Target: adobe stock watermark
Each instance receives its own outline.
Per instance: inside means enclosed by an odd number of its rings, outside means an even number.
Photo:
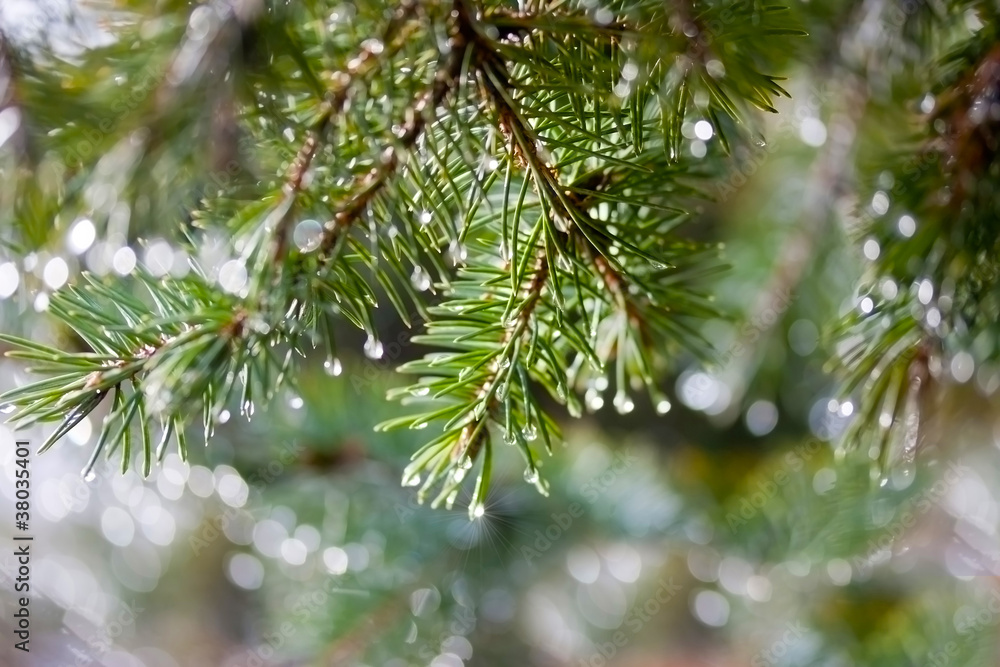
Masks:
[[[792,648],[809,630],[800,622],[787,622],[785,632],[769,646],[755,654],[751,660],[751,667],[770,667],[779,663],[788,653]]]
[[[159,85],[162,74],[159,67],[149,65],[137,74],[127,93],[115,100],[109,105],[110,113],[100,117],[90,114],[86,116],[93,127],[82,130],[83,138],[70,147],[67,156],[84,165],[88,160],[100,157],[99,151],[104,140],[119,127],[120,123],[130,114],[136,111],[148,98],[151,91]]]
[[[104,625],[97,628],[86,637],[81,637],[86,645],[90,650],[90,654],[75,652],[76,658],[72,664],[77,667],[104,664],[104,657],[116,648],[116,640],[123,635],[127,628],[134,626],[138,617],[144,610],[134,602],[130,604],[120,600],[117,613],[111,615]]]
[[[987,631],[992,635],[1000,617],[1000,591],[994,588],[991,592],[989,602],[977,611],[971,611],[965,614],[956,614],[955,628],[964,641],[968,642],[976,633]],[[929,667],[945,667],[961,655],[961,647],[957,641],[952,640],[935,650],[928,651],[927,658]]]
[[[658,586],[650,596],[640,604],[636,604],[631,608],[622,625],[626,630],[620,629],[614,632],[609,641],[603,642],[596,645],[596,650],[589,656],[580,660],[580,667],[606,667],[619,651],[627,645],[636,634],[683,590],[683,586],[675,582],[672,577],[659,580]]]
[[[430,664],[440,653],[449,653],[450,643],[457,637],[464,637],[470,634],[475,628],[477,620],[474,609],[463,605],[458,605],[451,615],[452,619],[448,627],[441,631],[436,640],[429,640],[423,643],[416,653],[417,657],[426,664]]]
[[[766,306],[757,310],[740,328],[738,337],[728,349],[719,357],[718,368],[724,368],[732,361],[741,356],[746,349],[754,344],[764,333],[772,328],[789,308],[793,301],[793,293],[787,286],[773,293]]]
[[[546,527],[535,531],[536,542],[534,551],[528,546],[522,547],[522,553],[529,561],[550,548],[552,540],[557,540],[572,524],[573,520],[583,516],[585,507],[581,503],[575,502],[570,504],[566,512],[549,514],[553,523]],[[590,479],[582,485],[581,491],[588,505],[592,504],[610,488],[620,474],[634,463],[635,459],[628,449],[615,454],[611,465],[602,474]],[[408,495],[406,503],[397,502],[393,508],[401,524],[410,519],[415,512],[427,509],[418,502],[418,493],[414,491]],[[543,541],[548,537],[548,542]]]
[[[728,175],[716,182],[716,201],[723,204],[731,197],[766,163],[770,156],[774,155],[787,137],[798,132],[808,120],[816,122],[824,105],[832,98],[832,93],[826,89],[811,89],[803,95],[796,95],[796,105],[792,112],[779,114],[776,122],[769,132],[771,141],[756,143],[751,147],[739,147],[734,151],[733,168]]]
[[[971,470],[966,466],[955,463],[949,463],[948,469],[933,485],[906,501],[895,519],[880,530],[878,537],[869,538],[866,553],[852,558],[855,570],[861,574],[868,574],[880,560],[880,554],[888,552],[894,543],[916,524],[919,517],[930,512],[933,507],[937,506],[951,488],[957,484]]]
[[[281,476],[285,472],[286,468],[299,459],[304,447],[300,442],[285,442],[279,454],[267,463],[260,466],[246,477],[245,481],[249,489],[255,490],[259,493]],[[226,528],[242,514],[248,511],[242,507],[237,507],[227,504],[224,510],[203,523],[199,531],[189,536],[188,541],[194,555],[197,556],[225,533]]]
[[[751,350],[755,343],[778,323],[794,302],[795,292],[786,285],[774,290],[765,288],[765,297],[760,299],[752,308],[752,312],[739,328],[732,342],[727,348],[707,370],[692,373],[685,381],[685,390],[699,396],[717,395],[716,384],[720,378],[728,373],[730,364],[739,359],[747,350]]]
[[[118,648],[117,640],[136,624],[138,617],[146,610],[134,601],[115,600],[116,605],[113,610],[99,618],[91,610],[75,605],[66,611],[72,611],[83,621],[84,627],[67,625],[64,617],[61,632],[79,638],[83,646],[76,645],[76,642],[68,643],[73,656],[60,663],[61,667],[86,667],[92,665],[105,665],[105,656]],[[5,561],[0,561],[0,583],[5,588],[14,583],[17,573],[12,559],[10,565]],[[55,608],[61,608],[62,604],[44,592],[36,590],[34,594],[37,599],[44,599]]]
[[[597,501],[637,459],[629,449],[615,453],[611,464],[602,474],[588,480],[581,488],[586,504],[574,501],[562,512],[552,513],[549,517],[553,520],[543,529],[536,529],[534,535],[535,539],[532,545],[523,545],[520,549],[520,553],[529,563],[550,549],[571,527],[576,520],[584,515],[587,507]]]
[[[734,533],[755,517],[777,495],[779,490],[789,482],[791,478],[789,471],[796,473],[804,469],[808,461],[825,448],[821,440],[812,439],[807,442],[796,446],[783,457],[783,463],[780,468],[758,475],[750,485],[751,491],[741,497],[737,511],[727,513],[726,520],[730,530]]]
[[[370,594],[368,590],[361,588],[356,574],[350,571],[340,575],[327,577],[325,585],[300,595],[288,609],[287,618],[272,629],[262,634],[258,643],[254,646],[243,650],[223,661],[223,667],[267,667],[275,664],[275,660],[298,633],[309,619],[322,610],[326,609],[332,595],[360,595],[366,597]]]
[[[121,476],[120,463],[109,458],[105,458],[95,463],[87,478],[79,477],[77,481],[59,484],[56,495],[65,511],[77,513],[81,512],[87,507],[94,489],[106,481],[116,479]]]

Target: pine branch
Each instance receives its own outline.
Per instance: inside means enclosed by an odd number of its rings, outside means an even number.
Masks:
[[[111,392],[115,397],[115,406],[105,419],[101,434],[83,474],[88,475],[106,446],[109,455],[130,437],[131,422],[140,412],[145,414],[147,400],[153,400],[156,413],[162,415],[164,439],[157,453],[162,458],[171,432],[177,437],[182,457],[186,454],[182,430],[193,403],[202,400],[204,395],[226,398],[247,350],[243,337],[247,315],[241,310],[214,303],[214,297],[189,279],[168,284],[140,274],[145,285],[157,295],[158,311],[154,317],[146,304],[124,292],[104,285],[91,277],[84,288],[67,288],[51,296],[50,312],[71,323],[77,334],[93,349],[93,353],[69,353],[9,335],[2,339],[20,349],[7,355],[37,363],[29,370],[56,376],[14,389],[0,396],[0,400],[23,408],[10,419],[21,428],[37,422],[56,421],[62,422],[38,451],[45,451],[97,408]],[[213,400],[204,400],[206,439],[212,431],[219,407]],[[148,441],[149,422],[141,422],[144,441]],[[185,381],[181,383],[164,381],[175,373]],[[149,472],[150,455],[146,452],[143,471]],[[123,471],[131,462],[130,456],[122,456]],[[125,388],[131,384],[133,392],[125,399]]]
[[[320,245],[321,253],[326,254],[332,252],[337,242],[343,235],[361,216],[368,205],[385,188],[400,166],[400,154],[412,150],[428,125],[427,113],[437,109],[457,84],[461,72],[465,49],[464,39],[460,32],[455,32],[450,39],[448,55],[440,67],[431,88],[419,95],[407,112],[407,117],[398,135],[398,146],[388,145],[382,150],[379,157],[380,163],[365,175],[357,179],[351,189],[352,195],[342,206],[334,218],[326,223]]]
[[[472,419],[462,430],[453,452],[453,459],[461,470],[476,461],[482,448],[489,447],[487,429],[488,421],[496,419],[498,411],[502,404],[499,394],[501,384],[504,380],[505,369],[513,367],[511,358],[516,356],[516,347],[525,336],[550,274],[547,257],[543,252],[539,252],[536,264],[532,272],[531,282],[525,291],[521,307],[513,323],[508,326],[500,343],[501,354],[492,363],[490,371],[478,390],[475,401],[479,406]],[[490,487],[490,470],[491,462],[487,461],[477,482],[469,510],[471,519],[476,518],[482,514],[486,497]],[[528,479],[535,478],[538,489],[547,495],[547,488],[537,481],[538,473],[529,449],[525,448],[528,454],[528,468],[526,474]],[[438,499],[445,498],[455,490],[446,485]],[[512,428],[512,424],[507,424],[508,429]],[[516,437],[509,433],[508,438]]]
[[[96,370],[93,363],[84,366],[89,374],[78,377],[59,394],[49,379],[8,392],[0,399],[25,408],[13,419],[23,425],[61,417],[62,422],[39,450],[46,450],[101,404],[113,389],[118,408],[125,383],[136,386],[124,412],[116,410],[106,419],[101,436],[83,473],[87,476],[110,439],[109,456],[121,441],[129,439],[131,419],[147,410],[138,383],[143,382],[148,390],[176,392],[175,383],[150,375],[162,366],[178,372],[178,364],[172,363],[174,355],[199,368],[198,379],[187,377],[181,401],[159,406],[158,412],[165,412],[164,438],[157,452],[161,458],[171,434],[176,437],[184,457],[183,433],[188,401],[203,399],[206,439],[212,430],[219,411],[213,404],[227,401],[237,373],[245,375],[241,411],[252,414],[250,367],[256,350],[266,349],[257,328],[246,325],[260,316],[240,304],[228,314],[202,323],[204,313],[173,309],[180,304],[159,298],[155,317],[142,303],[128,298],[123,323],[105,320],[97,310],[100,297],[125,298],[123,293],[111,292],[94,280],[86,291],[66,291],[55,296],[49,310],[65,316],[94,349],[100,349],[100,340],[79,319],[89,315],[95,323],[132,326],[145,321],[170,321],[174,333],[167,333],[158,325],[155,333],[137,334],[131,345],[114,346],[118,357],[108,356]],[[315,156],[320,139],[333,117],[343,111],[351,84],[374,70],[377,46],[370,42],[351,60],[344,75],[334,76],[335,86],[291,167],[277,209],[282,212],[274,232],[270,260],[277,266],[282,266],[294,199],[302,189],[306,172]],[[38,372],[69,365],[81,355],[69,355],[50,348],[39,349],[22,338],[6,337],[12,345],[35,351],[35,356],[23,357],[50,362]],[[414,4],[406,0],[387,25],[385,43],[391,45],[416,8]],[[187,354],[190,348],[212,351],[207,365]],[[150,279],[140,275],[154,298],[169,286],[163,281],[154,288]],[[114,437],[110,424],[120,417],[124,420]],[[230,379],[219,387],[211,380],[221,375]],[[279,365],[279,378],[287,369],[289,355]],[[123,470],[131,462],[127,450],[122,457]],[[276,386],[265,389],[265,396],[273,395]],[[147,455],[143,471],[148,474],[150,461]],[[264,335],[276,333],[266,326]],[[231,362],[232,371],[222,370]]]
[[[422,382],[394,396],[421,396],[435,390],[433,399],[467,397],[430,412],[386,422],[381,428],[406,426],[422,428],[435,419],[447,419],[443,434],[414,456],[414,462],[404,474],[404,484],[419,484],[421,471],[429,472],[420,491],[420,498],[442,477],[446,480],[434,503],[450,506],[460,484],[484,447],[489,448],[488,426],[492,421],[504,430],[507,442],[520,444],[528,464],[524,475],[544,492],[530,444],[521,434],[541,432],[548,444],[551,429],[532,398],[528,377],[550,386],[560,402],[573,404],[572,391],[558,375],[566,373],[562,356],[571,351],[601,367],[615,353],[619,358],[617,408],[624,413],[633,409],[623,389],[626,384],[624,334],[619,334],[617,347],[605,346],[603,354],[595,353],[569,318],[588,319],[587,307],[568,311],[560,284],[551,285],[552,304],[542,304],[542,291],[555,276],[552,267],[553,257],[564,257],[574,263],[583,259],[639,334],[640,346],[652,344],[637,306],[627,294],[625,275],[609,258],[612,243],[647,258],[643,251],[620,236],[611,235],[589,215],[583,192],[597,193],[626,179],[617,172],[643,171],[642,163],[598,170],[576,184],[576,193],[561,183],[558,170],[543,158],[545,142],[526,119],[511,92],[514,88],[504,58],[479,26],[471,22],[464,32],[470,36],[471,65],[477,76],[483,101],[492,111],[497,127],[506,140],[508,169],[516,165],[523,170],[526,185],[530,182],[544,213],[531,230],[526,243],[519,243],[518,214],[500,244],[511,249],[512,261],[502,256],[510,274],[506,280],[490,279],[482,285],[489,290],[484,298],[451,306],[484,318],[492,311],[498,318],[482,320],[503,334],[498,341],[446,359],[467,364],[452,383],[447,379]],[[428,334],[419,341],[448,345],[449,336],[458,341],[479,337],[474,329],[462,335],[453,313],[443,322],[430,321]],[[423,362],[405,365],[402,370],[450,377],[452,370],[443,370],[445,358],[430,356]],[[481,505],[477,498],[488,488],[490,457],[488,450],[469,511],[473,518]],[[521,342],[529,327],[533,328],[530,347],[547,349],[545,362],[522,349]],[[656,388],[641,348],[635,356],[641,376],[656,394]],[[568,350],[561,350],[549,340],[563,332],[570,341]],[[520,382],[516,396],[498,393],[498,387]],[[537,323],[536,313],[541,311],[563,326]],[[496,289],[507,282],[512,286],[506,299]],[[596,316],[603,298],[597,297],[593,308]],[[656,409],[664,411],[665,400],[658,397]],[[501,420],[500,407],[506,408],[506,417]],[[583,291],[569,298],[580,301]],[[547,335],[537,330],[545,325]]]
[[[302,39],[269,12],[253,17],[222,16],[201,46],[214,50],[223,32],[238,28],[247,79],[226,84],[252,90],[253,100],[225,117],[246,120],[243,128],[273,150],[276,181],[247,195],[221,190],[193,215],[192,247],[202,228],[229,226],[234,256],[220,265],[217,276],[200,265],[184,280],[139,273],[118,289],[96,279],[53,296],[53,314],[74,328],[99,359],[18,342],[50,377],[5,396],[21,408],[17,420],[59,421],[52,443],[111,394],[113,404],[94,455],[122,448],[124,465],[131,456],[131,422],[147,414],[161,418],[164,437],[182,443],[193,405],[200,405],[207,439],[239,382],[241,412],[247,415],[296,377],[296,357],[321,344],[336,370],[331,314],[368,332],[367,354],[380,357],[373,310],[386,298],[409,325],[407,295],[427,322],[426,333],[412,339],[439,350],[400,369],[421,376],[415,385],[392,394],[427,410],[382,425],[415,428],[440,425],[442,431],[415,455],[404,481],[411,485],[426,473],[420,496],[444,480],[435,503],[452,504],[468,470],[481,459],[471,511],[474,517],[489,488],[494,428],[528,461],[524,477],[542,492],[536,437],[548,452],[560,429],[539,403],[542,390],[577,416],[585,389],[588,409],[597,409],[614,362],[615,406],[622,414],[634,409],[628,388],[647,386],[660,412],[670,406],[657,387],[657,375],[674,353],[699,353],[705,343],[692,323],[715,314],[699,283],[717,267],[714,251],[676,236],[701,171],[674,151],[683,117],[696,110],[714,123],[737,121],[735,96],[760,106],[782,89],[747,64],[743,83],[711,82],[709,62],[678,71],[663,64],[693,48],[661,4],[647,1],[595,12],[562,5],[518,11],[462,0],[438,8],[405,1],[379,20],[381,40],[365,40],[340,69],[314,68],[309,59],[325,54],[323,40],[309,39],[313,50],[296,48]],[[282,62],[294,70],[289,117],[277,115],[283,82],[263,75],[278,72]],[[233,68],[213,68],[194,56],[184,90]],[[749,49],[735,36],[713,56],[725,60]],[[432,280],[426,266],[437,272],[441,304],[426,306]],[[174,52],[174,68],[190,45],[186,36]],[[133,283],[147,289],[143,300],[128,296]],[[760,10],[765,35],[774,11]],[[295,142],[295,120],[307,128]],[[714,6],[697,20],[710,21]]]
[[[344,70],[332,74],[332,89],[327,95],[319,114],[291,165],[284,189],[285,201],[278,207],[285,210],[274,230],[274,245],[270,260],[277,266],[283,264],[293,217],[292,201],[303,186],[303,182],[324,136],[328,131],[333,120],[342,113],[349,99],[350,88],[354,83],[375,73],[385,58],[391,58],[397,51],[409,33],[404,29],[419,8],[414,0],[403,0],[396,9],[386,27],[381,40],[370,40],[364,43],[358,54],[348,62]],[[327,251],[327,241],[320,245]]]
[[[1000,155],[1000,121],[977,110],[1000,100],[1000,50],[995,46],[996,26],[994,22],[954,49],[939,65],[941,76],[933,110],[916,118],[924,128],[920,138],[907,137],[914,152],[878,168],[901,176],[889,191],[873,192],[858,237],[879,250],[859,291],[856,308],[839,323],[834,335],[839,344],[837,364],[844,381],[842,393],[849,399],[857,398],[862,409],[844,438],[843,448],[870,442],[884,475],[895,465],[910,463],[925,432],[928,398],[940,387],[972,378],[945,372],[930,373],[931,366],[951,367],[943,361],[966,358],[971,365],[997,359],[996,349],[973,356],[977,338],[995,329],[1000,310],[996,276],[989,261],[998,250],[997,204],[989,175]]]
[[[506,65],[499,59],[494,50],[484,65],[482,86],[489,103],[495,107],[500,129],[508,139],[512,159],[525,165],[533,178],[533,184],[550,204],[561,222],[564,235],[561,245],[568,248],[578,244],[584,248],[594,267],[617,302],[628,314],[630,319],[637,325],[641,322],[636,309],[627,297],[624,277],[607,257],[607,241],[599,236],[606,233],[591,219],[580,199],[560,184],[557,170],[541,161],[538,149],[543,142],[538,138],[506,91],[511,89]],[[602,178],[611,178],[611,172],[602,172]]]

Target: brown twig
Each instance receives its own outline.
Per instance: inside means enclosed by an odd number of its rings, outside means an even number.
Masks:
[[[453,14],[456,25],[452,31],[448,53],[438,70],[430,88],[419,94],[406,112],[406,117],[396,145],[388,145],[381,151],[379,163],[364,175],[356,177],[350,190],[353,194],[344,202],[334,217],[325,224],[320,246],[321,256],[328,256],[340,238],[362,215],[365,209],[386,186],[400,166],[400,154],[412,149],[429,124],[428,113],[436,110],[455,87],[460,77],[467,44],[466,33],[461,27],[461,17],[464,11],[456,10]],[[455,7],[462,4],[456,0]]]
[[[330,77],[332,85],[319,116],[308,133],[289,169],[284,188],[285,199],[295,198],[302,189],[305,179],[322,139],[335,118],[342,114],[347,104],[351,86],[359,79],[367,76],[377,68],[380,61],[379,57],[385,49],[396,50],[401,46],[407,33],[404,28],[413,16],[417,7],[415,0],[403,0],[386,26],[381,41],[373,40],[366,41],[356,56],[349,61],[343,71],[334,72]],[[273,265],[280,266],[287,250],[289,228],[293,219],[291,205],[275,226],[271,259]]]
[[[557,170],[547,164],[540,153],[542,143],[534,131],[513,105],[507,94],[500,89],[509,78],[506,64],[492,48],[486,64],[492,69],[492,76],[483,75],[482,86],[487,99],[497,109],[498,125],[511,147],[511,154],[515,161],[535,174],[535,188],[545,188],[547,197],[562,223],[562,229],[568,242],[579,244],[590,259],[596,272],[619,306],[642,335],[646,335],[640,310],[628,294],[626,277],[608,258],[606,251],[580,230],[578,220],[592,221],[583,199],[561,186]],[[488,44],[481,43],[481,48],[491,48]],[[601,178],[605,181],[610,177],[605,173]]]
[[[486,434],[485,425],[489,415],[499,406],[499,400],[494,386],[498,379],[501,368],[499,357],[493,363],[489,374],[480,387],[474,403],[484,400],[488,402],[480,418],[472,420],[464,427],[452,452],[452,459],[457,461],[466,458],[474,461],[477,457]],[[512,341],[524,335],[549,278],[550,268],[547,255],[539,250],[531,281],[525,291],[525,301],[515,321],[507,327],[500,343],[500,349],[505,350]]]

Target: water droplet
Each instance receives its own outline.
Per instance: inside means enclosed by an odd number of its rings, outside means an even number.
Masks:
[[[381,40],[374,38],[369,38],[362,43],[362,47],[374,55],[378,55],[382,53],[384,49],[384,45]]]
[[[454,239],[450,244],[446,254],[448,258],[454,266],[464,263],[467,258],[467,250],[465,245]]]
[[[428,386],[418,386],[410,389],[410,394],[413,396],[419,397],[428,395],[430,390]]]
[[[96,478],[96,473],[92,469],[83,471],[84,477],[84,482],[93,482]]]
[[[367,357],[371,359],[381,359],[384,353],[384,348],[382,343],[373,336],[370,335],[364,345],[364,352]]]
[[[899,490],[903,490],[907,488],[914,482],[916,469],[914,461],[904,461],[892,471],[890,478],[893,488]]]
[[[445,509],[449,510],[453,509],[454,504],[457,498],[458,492],[458,488],[451,493],[447,497],[445,501]]]
[[[249,400],[247,400],[242,403],[241,408],[241,414],[249,418],[253,415],[255,410],[255,406],[253,402]]]
[[[657,414],[661,415],[665,414],[670,411],[672,406],[669,400],[664,398],[659,400],[656,404],[655,409]]]
[[[428,424],[428,422],[419,422],[421,423],[414,424],[411,428],[415,430],[421,430],[427,428]]]
[[[511,363],[510,358],[505,356],[506,357],[502,357],[499,363],[499,367],[502,369],[505,369],[509,367]]]
[[[419,221],[421,225],[428,225],[432,220],[432,214],[428,211],[425,210],[420,213],[419,217]]]
[[[634,408],[634,403],[630,397],[624,392],[617,392],[613,401],[615,409],[618,413],[623,415],[631,413]]]
[[[501,382],[498,386],[496,391],[496,395],[498,400],[504,400],[507,395],[509,387],[509,382]]]
[[[466,477],[467,471],[464,467],[457,467],[451,474],[452,481],[457,484],[461,483]]]
[[[524,479],[526,483],[532,484],[536,484],[539,479],[539,475],[537,469],[529,466],[525,469],[524,474]]]
[[[481,503],[477,503],[472,509],[472,513],[473,518],[479,518],[483,516],[485,512],[485,506]]]
[[[294,244],[298,247],[301,252],[311,252],[319,247],[323,233],[323,226],[319,221],[312,219],[307,219],[298,223],[294,229],[292,235]]]
[[[509,430],[505,430],[503,438],[505,443],[508,445],[514,445],[516,442],[516,436],[513,430],[507,429]]]
[[[568,411],[571,417],[578,418],[582,416],[582,409],[580,404],[575,396],[568,397],[567,406]]]
[[[407,476],[402,480],[402,485],[406,487],[413,487],[418,486],[421,482],[421,477],[419,473],[414,473]]]
[[[926,93],[922,99],[920,103],[920,108],[921,112],[927,114],[931,113],[934,109],[935,105],[935,99],[932,93]]]
[[[592,388],[587,390],[585,397],[586,406],[589,411],[594,412],[601,409],[605,403],[603,397],[596,389]]]
[[[294,410],[298,410],[302,408],[304,404],[304,400],[298,396],[294,396],[289,399],[289,407]]]
[[[534,425],[529,424],[524,427],[521,432],[525,440],[530,442],[537,438],[537,431]]]
[[[881,255],[881,247],[877,240],[870,238],[863,243],[863,253],[868,260],[875,261]]]
[[[703,120],[698,120],[694,126],[694,133],[697,138],[702,141],[708,141],[713,137],[715,133],[713,125],[709,121]]]
[[[247,283],[248,275],[246,267],[241,260],[232,259],[228,261],[219,269],[218,276],[218,283],[225,291],[235,294],[239,293]]]
[[[328,358],[324,363],[324,370],[327,375],[334,376],[338,376],[343,372],[342,364],[339,358]]]
[[[0,414],[8,414],[12,413],[15,409],[15,405],[11,403],[5,403],[0,406]]]
[[[505,241],[501,241],[499,245],[499,256],[504,262],[508,262],[511,258],[511,254],[510,250]]]
[[[411,282],[415,289],[419,291],[427,291],[431,286],[431,279],[429,273],[419,266],[416,266],[411,276]]]

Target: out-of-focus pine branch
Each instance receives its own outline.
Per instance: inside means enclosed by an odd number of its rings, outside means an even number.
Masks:
[[[934,87],[910,102],[914,114],[904,123],[903,150],[887,148],[879,159],[870,159],[877,171],[862,210],[859,243],[871,267],[857,297],[855,309],[838,325],[839,362],[847,379],[843,393],[860,398],[860,412],[845,443],[865,443],[883,469],[900,462],[910,465],[921,443],[938,388],[970,381],[976,372],[989,374],[1000,350],[994,343],[1000,305],[995,261],[998,233],[995,185],[1000,144],[1000,53],[996,46],[998,18],[995,8],[979,3],[955,3],[948,16],[931,17],[939,35],[956,35],[944,43],[946,53],[932,62]],[[969,35],[967,30],[948,32],[957,16],[974,17],[981,25]],[[897,44],[913,38],[912,24],[929,17],[920,14],[901,26]]]

